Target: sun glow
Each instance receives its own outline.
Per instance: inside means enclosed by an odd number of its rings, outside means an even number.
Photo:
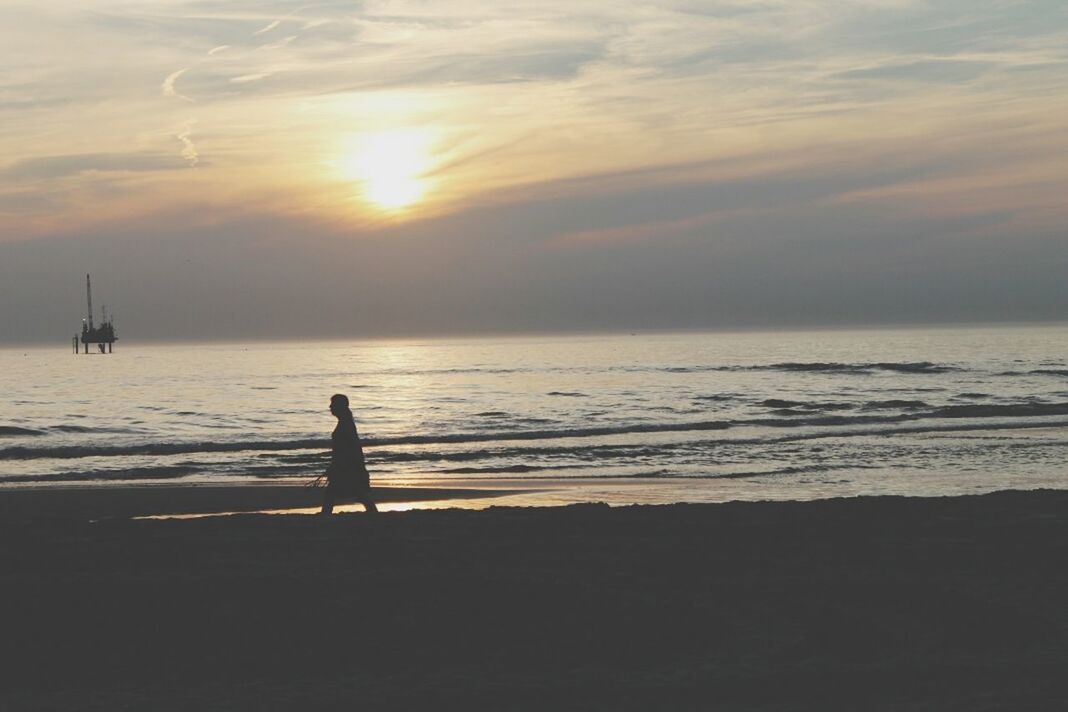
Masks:
[[[361,136],[342,161],[342,171],[347,178],[360,181],[364,198],[385,210],[399,210],[417,203],[424,195],[428,186],[428,180],[425,175],[430,166],[430,137],[427,132],[416,129],[399,129]]]

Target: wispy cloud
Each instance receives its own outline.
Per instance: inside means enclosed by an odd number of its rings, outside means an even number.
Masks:
[[[193,126],[196,121],[191,121],[183,126],[175,136],[182,146],[181,156],[187,163],[189,167],[196,168],[200,159],[197,149],[191,138]]]
[[[281,39],[279,41],[267,44],[261,46],[260,49],[265,50],[275,50],[284,48],[290,44],[300,36],[298,35],[291,35]]]
[[[232,77],[229,81],[236,84],[243,84],[255,82],[261,80],[270,76],[270,73],[262,72],[257,73]]]
[[[260,35],[265,34],[271,31],[276,28],[281,24],[281,20],[275,20],[258,30],[253,33],[253,35]]]
[[[165,78],[161,85],[161,89],[164,96],[171,97],[176,97],[193,103],[192,99],[177,92],[176,87],[176,81],[190,69],[186,67],[173,72]]]
[[[295,7],[289,0],[246,3],[235,0],[108,0],[64,23],[48,12],[28,10],[0,30],[11,61],[0,81],[0,153],[17,161],[56,154],[121,153],[133,138],[147,150],[173,154],[177,138],[185,165],[202,165],[191,125],[175,128],[174,103],[145,100],[143,87],[159,85],[163,97],[196,100],[197,135],[211,135],[212,170],[181,189],[213,196],[223,187],[242,184],[244,195],[283,193],[346,219],[362,219],[351,187],[333,170],[351,135],[400,127],[421,127],[435,134],[435,188],[426,199],[444,212],[487,201],[520,200],[535,190],[549,203],[566,190],[595,192],[619,189],[612,181],[569,183],[582,176],[615,176],[656,166],[674,166],[689,179],[706,180],[709,174],[694,164],[739,159],[729,177],[774,173],[789,155],[822,170],[827,156],[845,162],[841,147],[902,165],[937,147],[953,146],[953,161],[945,165],[949,187],[978,179],[977,157],[1033,162],[1068,153],[1068,140],[1048,130],[1067,109],[1068,8],[1049,0],[1026,3],[922,2],[918,0],[717,0],[656,3],[546,0],[535,4],[429,3],[406,0],[325,0]],[[90,107],[98,124],[89,150],[78,127]],[[628,228],[603,224],[562,226],[561,235]],[[87,40],[101,51],[89,59],[69,49]],[[917,192],[901,189],[888,200],[911,201]],[[83,204],[107,204],[108,195],[94,195]]]
[[[61,179],[88,173],[112,173],[147,172],[173,170],[177,167],[175,160],[169,156],[153,152],[141,153],[95,153],[45,156],[19,160],[0,169],[0,177],[13,182],[28,181],[47,181]]]

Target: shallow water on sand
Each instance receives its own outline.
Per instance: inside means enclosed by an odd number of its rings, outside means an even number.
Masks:
[[[726,499],[796,499],[882,493],[931,495],[1068,485],[1063,464],[1068,436],[1068,326],[755,333],[694,333],[267,344],[145,345],[123,342],[112,356],[75,356],[62,349],[0,349],[0,487],[305,481],[322,471],[332,423],[326,404],[335,391],[350,395],[376,483],[513,482],[544,487],[521,503],[576,501],[720,501]]]

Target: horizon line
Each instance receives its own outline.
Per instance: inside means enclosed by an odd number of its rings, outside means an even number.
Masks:
[[[1068,327],[1068,318],[1060,320],[964,321],[881,322],[819,324],[702,326],[695,327],[617,328],[566,328],[551,330],[531,329],[442,332],[417,332],[401,334],[345,335],[311,335],[295,337],[250,336],[232,337],[218,337],[206,336],[182,338],[126,338],[117,343],[152,345],[191,344],[214,344],[218,345],[254,343],[273,344],[346,342],[429,341],[578,337],[583,336],[628,336],[649,335],[795,333],[950,329],[955,330],[1021,328]],[[13,350],[20,348],[70,348],[70,338],[56,340],[0,341],[0,349]]]

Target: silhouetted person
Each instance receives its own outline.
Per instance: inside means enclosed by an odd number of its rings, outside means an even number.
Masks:
[[[331,461],[326,473],[328,482],[324,495],[322,514],[330,514],[337,499],[353,499],[362,503],[368,512],[377,512],[377,508],[371,498],[369,477],[361,444],[347,396],[339,393],[331,397],[330,412],[339,420],[332,434],[332,446]]]

